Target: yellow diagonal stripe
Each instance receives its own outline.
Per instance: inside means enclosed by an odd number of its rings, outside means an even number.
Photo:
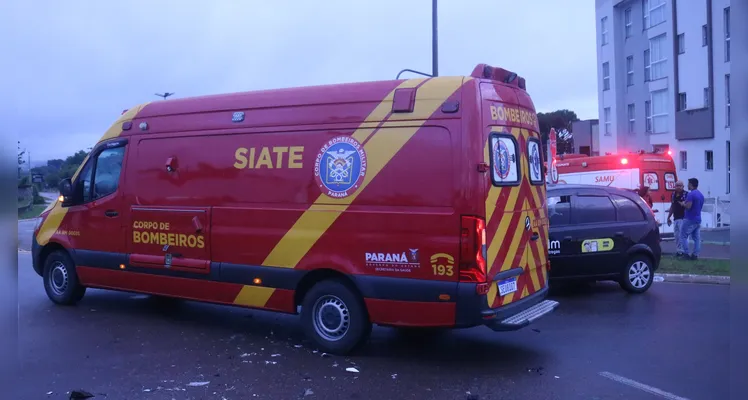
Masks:
[[[367,174],[362,184],[353,195],[342,199],[334,199],[321,194],[310,208],[294,224],[264,260],[263,265],[290,268],[294,268],[319,239],[377,175],[391,159],[448,97],[458,89],[466,78],[458,77],[431,78],[417,90],[414,112],[389,118],[393,120],[406,118],[412,120],[409,126],[384,129],[376,133],[364,146],[367,156]],[[385,99],[372,113],[367,119],[368,122],[384,119],[391,107],[394,90]],[[374,132],[369,128],[357,130],[352,136],[360,142],[365,140]],[[320,210],[320,203],[343,206],[336,210]],[[413,80],[417,82],[406,81],[399,87],[413,87],[423,80]]]

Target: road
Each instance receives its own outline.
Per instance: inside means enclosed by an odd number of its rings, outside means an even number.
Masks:
[[[523,331],[497,334],[483,327],[451,332],[426,340],[407,339],[391,329],[375,328],[370,344],[358,356],[328,357],[307,346],[295,317],[184,301],[173,301],[126,293],[90,290],[76,307],[56,307],[46,298],[40,278],[32,271],[30,253],[19,251],[19,347],[22,358],[15,399],[67,399],[66,391],[84,389],[102,399],[334,399],[630,399],[653,400],[660,397],[620,382],[626,378],[690,400],[728,398],[728,286],[658,283],[644,296],[628,296],[615,283],[555,289],[552,297],[562,302],[559,310]],[[345,372],[349,367],[356,367],[359,373]]]

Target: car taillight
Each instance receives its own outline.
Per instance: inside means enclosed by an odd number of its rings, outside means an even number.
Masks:
[[[460,282],[485,283],[487,279],[486,244],[486,231],[485,222],[482,218],[469,216],[462,216],[461,223],[459,278]]]

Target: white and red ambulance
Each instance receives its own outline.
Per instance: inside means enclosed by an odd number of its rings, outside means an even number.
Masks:
[[[666,224],[671,195],[674,190],[677,178],[675,165],[670,153],[640,151],[626,154],[608,154],[600,156],[589,156],[577,154],[556,155],[554,164],[551,168],[551,183],[565,184],[586,184],[617,187],[627,189],[635,190],[648,185],[653,203],[653,210],[660,226],[661,234],[672,234],[674,228]]]

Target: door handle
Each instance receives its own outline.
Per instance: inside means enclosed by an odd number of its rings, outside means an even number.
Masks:
[[[565,241],[572,241],[573,239],[573,237],[571,236],[566,236],[562,239]]]
[[[106,216],[109,217],[114,217],[118,216],[118,212],[114,210],[106,210],[105,213]]]
[[[539,234],[536,232],[534,232],[531,237],[530,239],[533,241],[537,241],[539,238]]]
[[[622,232],[618,231],[620,232],[615,232],[614,236],[615,235],[617,237],[622,237],[624,236],[624,232]]]

